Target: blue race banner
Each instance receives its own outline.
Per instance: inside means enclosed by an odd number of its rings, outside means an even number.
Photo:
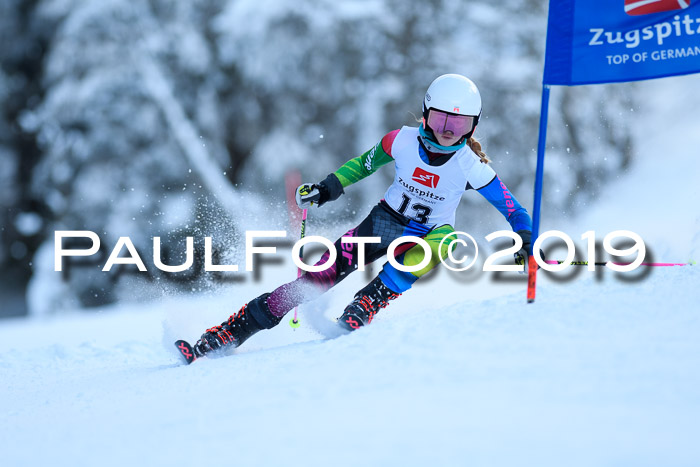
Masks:
[[[573,85],[633,81],[700,72],[700,0],[550,0],[545,62],[544,85]]]

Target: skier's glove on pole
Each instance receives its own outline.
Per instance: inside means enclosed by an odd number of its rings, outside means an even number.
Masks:
[[[331,174],[322,181],[316,184],[312,184],[306,183],[301,185],[297,188],[295,196],[297,204],[301,209],[306,209],[315,204],[320,207],[327,202],[335,200],[344,193],[342,184],[334,174]]]
[[[515,263],[517,265],[523,265],[527,267],[528,262],[529,258],[529,254],[531,247],[531,231],[525,230],[521,230],[516,232],[521,238],[523,242],[522,248],[518,252],[514,253]],[[545,260],[544,252],[540,248],[540,255],[543,260]],[[538,267],[539,270],[539,264]]]
[[[301,185],[297,188],[295,197],[297,205],[301,209],[307,209],[315,203],[317,204],[321,196],[319,188],[314,184],[305,183]]]

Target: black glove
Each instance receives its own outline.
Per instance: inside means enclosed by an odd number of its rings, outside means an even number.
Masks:
[[[531,247],[531,231],[527,230],[521,230],[516,232],[521,238],[523,242],[522,248],[518,252],[514,253],[515,263],[517,265],[524,265],[526,270],[527,270],[529,258],[529,254]],[[540,255],[543,260],[545,260],[544,252],[540,248]],[[538,267],[539,270],[539,264]]]
[[[295,196],[297,204],[301,209],[306,209],[314,204],[321,206],[327,202],[335,200],[344,193],[342,185],[338,178],[333,174],[329,174],[324,180],[317,184],[310,184],[306,183],[301,185],[297,188]]]

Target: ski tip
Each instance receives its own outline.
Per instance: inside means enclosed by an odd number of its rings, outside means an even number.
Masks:
[[[183,358],[187,364],[191,364],[197,358],[191,345],[187,341],[183,340],[177,340],[174,344]]]

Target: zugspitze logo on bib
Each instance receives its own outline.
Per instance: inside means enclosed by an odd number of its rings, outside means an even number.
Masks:
[[[432,188],[436,188],[439,180],[439,176],[426,171],[418,167],[417,167],[414,172],[412,176],[412,180],[425,186]]]
[[[654,13],[684,9],[690,7],[691,0],[625,0],[625,12],[629,15],[644,15]]]

